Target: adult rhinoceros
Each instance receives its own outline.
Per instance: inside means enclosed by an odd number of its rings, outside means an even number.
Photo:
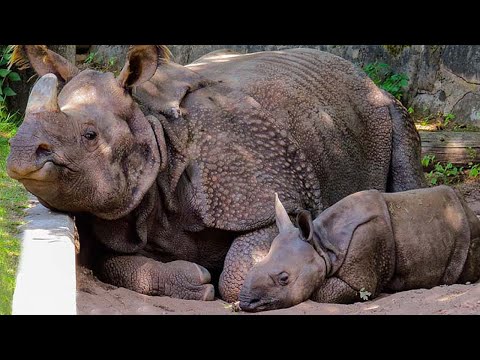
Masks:
[[[406,111],[396,99],[381,90],[351,63],[331,54],[308,49],[299,49],[249,54],[215,53],[185,67],[168,61],[168,49],[162,46],[131,46],[124,68],[118,76],[91,70],[80,71],[62,57],[43,46],[18,46],[15,56],[30,64],[41,77],[31,91],[24,122],[11,142],[11,152],[8,161],[8,174],[19,181],[47,207],[64,212],[91,214],[91,228],[97,241],[110,250],[110,255],[98,259],[97,274],[104,281],[146,294],[208,300],[213,299],[214,292],[209,271],[222,270],[219,282],[220,293],[224,300],[236,301],[247,271],[268,253],[270,244],[277,233],[272,195],[276,192],[280,195],[288,212],[294,214],[301,209],[323,209],[352,193],[362,190],[396,191],[417,188],[424,185],[419,155],[419,136]],[[64,86],[57,96],[58,80]]]

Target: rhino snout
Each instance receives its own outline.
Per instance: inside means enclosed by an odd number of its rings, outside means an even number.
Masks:
[[[242,298],[240,299],[240,303],[239,305],[241,310],[248,312],[253,312],[258,311],[260,310],[256,310],[261,301],[260,298]]]
[[[256,312],[276,309],[280,307],[279,306],[278,299],[270,296],[261,295],[261,294],[254,291],[250,291],[242,290],[239,295],[240,309],[247,312]]]
[[[51,146],[45,142],[39,142],[34,145],[22,146],[17,146],[12,138],[11,143],[11,149],[10,154],[7,160],[7,174],[12,178],[18,180],[35,177],[36,173],[43,168],[49,162],[53,161]]]

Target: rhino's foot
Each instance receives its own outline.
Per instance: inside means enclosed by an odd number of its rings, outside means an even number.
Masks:
[[[214,299],[214,294],[215,294],[213,285],[208,283],[211,281],[211,276],[207,269],[196,264],[185,261],[176,261],[165,264],[168,274],[164,286],[166,296],[183,299],[210,301]]]
[[[103,281],[117,286],[126,288],[145,295],[166,296],[190,300],[203,300],[205,301],[214,299],[214,287],[209,283],[211,279],[210,273],[204,268],[196,264],[185,261],[175,261],[168,263],[163,263],[141,256],[108,256],[99,264],[97,276]]]

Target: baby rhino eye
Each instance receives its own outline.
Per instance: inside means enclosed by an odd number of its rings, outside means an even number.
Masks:
[[[93,140],[95,139],[97,135],[95,131],[89,130],[88,131],[87,130],[83,136],[88,140]]]
[[[285,272],[283,272],[278,275],[278,281],[280,285],[284,286],[288,284],[289,280],[289,275]]]

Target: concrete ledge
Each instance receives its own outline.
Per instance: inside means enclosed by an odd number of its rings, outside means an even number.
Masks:
[[[27,211],[26,224],[22,226],[21,239],[22,247],[16,281],[16,286],[13,298],[12,314],[76,314],[76,290],[75,251],[74,240],[75,228],[73,219],[67,215],[53,212],[41,205],[34,197],[33,200],[34,206]]]

